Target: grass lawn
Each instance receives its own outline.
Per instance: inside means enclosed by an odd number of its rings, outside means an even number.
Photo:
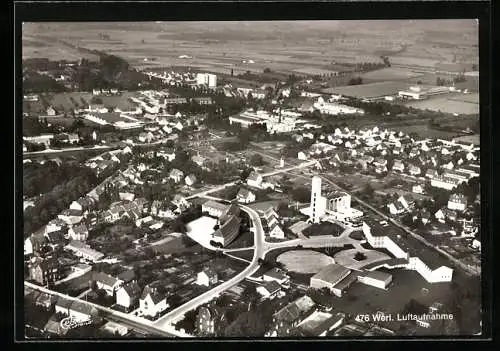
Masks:
[[[231,252],[227,253],[230,254],[232,256],[239,257],[244,259],[250,261],[253,259],[254,250],[252,249],[248,249],[250,250],[244,250]]]
[[[297,273],[308,274],[314,274],[318,272],[323,268],[328,265],[334,263],[334,259],[328,255],[312,250],[293,250],[281,254],[277,257],[277,261],[283,264],[284,268],[288,271],[292,271]]]
[[[254,242],[254,238],[253,233],[249,231],[244,231],[246,232],[241,233],[235,240],[225,247],[227,249],[232,249],[249,247],[253,246]]]
[[[317,223],[313,224],[309,227],[304,230],[303,233],[306,236],[317,236],[328,235],[339,236],[344,230],[341,226],[335,223],[325,222],[321,222],[323,223]]]

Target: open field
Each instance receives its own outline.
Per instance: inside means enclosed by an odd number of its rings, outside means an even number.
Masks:
[[[277,261],[283,264],[285,269],[293,272],[310,274],[311,273],[316,273],[326,266],[335,262],[333,258],[319,252],[311,250],[293,250],[281,254],[277,257]]]
[[[137,66],[199,66],[208,71],[223,71],[228,74],[231,67],[238,71],[261,71],[265,68],[289,73],[306,68],[315,70],[305,73],[336,71],[339,63],[380,62],[380,54],[390,55],[392,63],[397,63],[433,67],[436,63],[450,61],[456,53],[458,60],[467,61],[477,55],[477,26],[474,22],[465,20],[449,21],[404,21],[399,21],[400,26],[405,28],[404,33],[394,33],[394,21],[325,21],[213,22],[198,22],[84,23],[27,23],[23,25],[23,39],[28,40],[23,57],[80,58],[82,53],[68,47],[61,49],[40,47],[40,36],[61,39],[85,48],[95,49],[122,56]],[[424,50],[432,43],[433,51]],[[181,55],[188,55],[191,59],[181,59]],[[101,33],[107,34],[109,38],[103,39]],[[456,36],[458,30],[463,36]],[[250,60],[255,63],[243,63]]]
[[[427,100],[417,101],[412,101],[405,104],[406,106],[410,106],[414,108],[425,110],[426,109],[435,111],[439,111],[447,113],[468,114],[479,114],[479,105],[478,103],[459,101],[449,97],[445,96],[439,96]]]
[[[363,84],[359,85],[351,85],[325,89],[322,90],[322,92],[332,94],[340,94],[346,96],[358,98],[370,98],[381,97],[391,95],[396,95],[400,91],[408,88],[408,84],[402,81],[382,81],[384,82],[379,82]]]
[[[455,138],[455,140],[468,143],[472,143],[476,145],[480,145],[480,136],[479,134],[475,134],[473,135],[468,135],[462,136]]]
[[[361,76],[365,82],[385,81],[402,80],[406,80],[410,78],[415,78],[423,76],[423,73],[419,73],[409,69],[403,68],[393,67],[386,68],[370,72],[362,74]]]

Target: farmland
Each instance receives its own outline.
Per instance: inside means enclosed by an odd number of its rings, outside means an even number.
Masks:
[[[393,63],[397,64],[433,67],[437,63],[449,61],[455,53],[458,60],[469,61],[477,54],[477,48],[473,47],[477,40],[477,26],[471,21],[447,21],[445,30],[437,21],[400,21],[406,32],[401,39],[386,40],[392,36],[393,24],[388,25],[387,21],[294,21],[292,26],[290,22],[273,21],[269,22],[211,22],[209,31],[205,22],[115,23],[86,23],[84,28],[79,23],[71,24],[46,23],[42,24],[27,23],[23,27],[23,38],[26,42],[23,57],[41,57],[77,59],[84,54],[79,51],[42,40],[41,36],[51,36],[90,49],[95,49],[122,56],[133,65],[141,68],[163,66],[197,66],[208,71],[228,74],[233,67],[236,74],[247,71],[261,71],[265,68],[286,73],[321,74],[339,70],[335,67],[343,63],[380,62],[379,54],[389,54]],[[458,39],[454,32],[458,29],[465,34]],[[423,49],[433,43],[434,48],[430,51]],[[100,33],[106,33],[109,37],[103,38]],[[179,58],[182,54],[192,58]]]
[[[404,105],[419,109],[436,111],[440,111],[446,113],[469,114],[479,114],[479,105],[478,103],[462,101],[446,96],[440,96],[429,99],[420,101],[410,101]]]

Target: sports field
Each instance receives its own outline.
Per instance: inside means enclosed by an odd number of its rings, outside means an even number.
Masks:
[[[277,262],[282,263],[287,270],[299,273],[309,274],[318,272],[324,267],[335,262],[333,258],[319,252],[311,250],[293,250],[280,254],[277,258]]]

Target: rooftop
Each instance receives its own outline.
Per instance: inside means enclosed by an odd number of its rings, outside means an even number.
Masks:
[[[330,282],[335,281],[336,281],[346,274],[350,273],[352,271],[351,270],[343,266],[336,264],[331,264],[325,267],[311,278],[312,279],[316,279]]]

